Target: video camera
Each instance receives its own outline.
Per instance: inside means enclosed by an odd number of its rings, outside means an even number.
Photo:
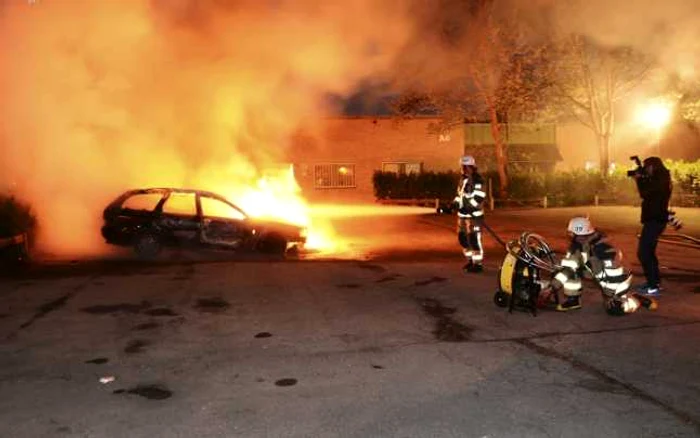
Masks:
[[[647,176],[645,170],[639,157],[635,155],[630,157],[630,161],[631,159],[637,166],[635,169],[627,171],[627,177],[637,177],[635,176],[643,177]]]

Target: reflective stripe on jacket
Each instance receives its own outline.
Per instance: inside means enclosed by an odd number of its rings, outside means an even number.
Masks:
[[[470,176],[463,175],[458,187],[457,194],[455,201],[458,205],[458,216],[466,218],[475,218],[482,217],[484,213],[483,208],[483,203],[486,197],[484,189],[483,177],[475,172]]]
[[[622,294],[629,289],[632,278],[631,274],[624,267],[619,264],[618,252],[611,244],[606,241],[604,234],[597,232],[584,238],[578,237],[573,238],[568,251],[561,263],[562,269],[554,275],[554,281],[567,292],[579,291],[582,287],[581,278],[587,267],[595,277],[594,279],[610,294]]]

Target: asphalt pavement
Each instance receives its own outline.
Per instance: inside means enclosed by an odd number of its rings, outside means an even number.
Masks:
[[[452,217],[423,212],[391,210],[397,214],[336,217],[333,224],[345,243],[337,254],[309,254],[286,260],[236,257],[218,254],[179,254],[158,262],[144,263],[126,258],[55,260],[0,278],[0,437],[478,437],[700,437],[700,354],[696,345],[700,334],[700,264],[697,249],[664,243],[658,247],[665,287],[658,311],[641,310],[625,317],[607,316],[596,288],[588,284],[582,310],[562,314],[544,310],[535,317],[523,312],[509,313],[493,304],[497,270],[504,251],[495,239],[485,238],[488,270],[481,274],[464,274]],[[503,240],[527,231],[541,233],[557,250],[563,250],[567,217],[585,212],[618,243],[631,270],[640,273],[635,255],[636,208],[600,208],[496,211],[487,220]],[[678,212],[686,221],[684,232],[697,236],[700,222],[694,210]]]

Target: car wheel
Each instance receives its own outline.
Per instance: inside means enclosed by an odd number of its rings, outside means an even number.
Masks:
[[[499,290],[494,295],[494,303],[499,307],[504,307],[502,308],[508,307],[511,298],[510,294],[508,294],[504,292]]]
[[[140,258],[147,259],[153,259],[160,253],[161,249],[161,244],[155,235],[148,233],[149,234],[144,234],[139,237],[134,247],[134,251]]]
[[[283,255],[285,254],[287,247],[287,240],[280,236],[276,235],[270,235],[263,239],[258,247],[261,252],[266,254]]]

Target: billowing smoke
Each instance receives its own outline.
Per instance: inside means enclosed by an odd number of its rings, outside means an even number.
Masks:
[[[556,52],[546,49],[548,43],[556,42],[565,48],[570,36],[581,35],[605,48],[635,48],[635,58],[645,61],[626,66],[615,72],[617,89],[624,95],[617,96],[613,147],[618,158],[629,156],[628,151],[639,153],[642,148],[650,149],[660,142],[660,130],[638,116],[653,103],[671,107],[675,104],[685,105],[697,95],[697,86],[700,82],[700,11],[697,1],[679,0],[660,1],[647,0],[436,0],[418,15],[417,30],[399,58],[399,71],[405,73],[394,78],[396,89],[416,91],[418,97],[423,92],[433,92],[448,110],[455,110],[454,119],[460,121],[463,114],[455,104],[456,100],[464,101],[467,115],[486,120],[485,98],[478,95],[478,91],[508,90],[508,85],[519,84],[504,71],[509,54],[526,52],[499,45],[499,38],[515,36],[531,48],[543,43],[545,58]],[[557,75],[566,69],[537,68],[537,57],[530,57],[532,71],[543,79],[542,85],[563,79]],[[556,91],[548,87],[554,96],[539,93],[517,96],[531,108],[546,107],[548,97],[556,101]],[[420,109],[426,101],[409,98],[398,107],[410,110]],[[686,129],[679,123],[664,127],[666,133],[672,132],[672,128]],[[591,131],[589,140],[592,151],[596,146],[596,139]],[[680,89],[688,97],[683,101],[676,100]],[[592,74],[605,78],[604,67]],[[679,156],[693,155],[679,147]],[[559,67],[565,66],[563,62],[548,65]],[[691,112],[681,107],[678,114]],[[603,91],[604,83],[600,81],[598,90]],[[562,114],[570,115],[563,106]],[[567,123],[571,121],[564,118],[560,122]]]
[[[10,188],[33,205],[41,224],[41,246],[50,252],[66,254],[89,253],[102,249],[99,227],[103,206],[125,189],[144,186],[187,186],[213,190],[251,185],[263,167],[279,160],[290,136],[300,123],[315,119],[330,110],[323,105],[326,93],[348,94],[359,81],[385,71],[411,31],[400,1],[356,0],[348,3],[302,0],[140,0],[95,2],[87,0],[0,1],[0,189]]]
[[[296,128],[329,113],[323,96],[349,94],[359,82],[376,79],[388,80],[400,87],[459,78],[470,58],[480,55],[474,44],[481,24],[465,18],[481,0],[443,0],[429,1],[355,0],[348,2],[313,0],[146,0],[108,1],[70,0],[0,0],[0,191],[10,188],[31,203],[40,217],[43,249],[63,253],[90,252],[100,248],[99,224],[101,210],[109,200],[125,189],[142,186],[187,186],[213,189],[250,186],[265,165],[278,161]],[[614,1],[494,0],[500,13],[522,19],[544,34],[580,32],[606,44],[632,45],[655,55],[668,70],[694,76],[700,52],[698,10],[693,1]]]
[[[483,40],[495,41],[483,32],[522,32],[524,37],[532,41],[561,38],[573,34],[584,35],[601,44],[611,46],[633,47],[655,59],[665,72],[676,73],[688,78],[700,73],[700,12],[697,1],[671,0],[661,2],[654,0],[573,0],[569,1],[547,0],[436,0],[432,2],[414,2],[414,11],[418,28],[399,59],[403,75],[395,77],[400,85],[445,84],[456,78],[464,77],[465,67],[470,61],[484,57],[484,53],[498,48],[479,43]],[[489,8],[489,14],[479,14],[480,7]],[[486,24],[486,15],[494,19],[491,24]],[[487,28],[492,24],[496,26],[497,30]]]
[[[669,0],[661,2],[653,0],[610,1],[600,0],[577,0],[573,2],[557,2],[553,15],[559,32],[577,32],[588,36],[604,44],[615,46],[630,46],[655,57],[666,71],[676,73],[689,78],[697,75],[700,64],[700,28],[697,24],[700,19],[700,10],[696,1],[680,0]]]

